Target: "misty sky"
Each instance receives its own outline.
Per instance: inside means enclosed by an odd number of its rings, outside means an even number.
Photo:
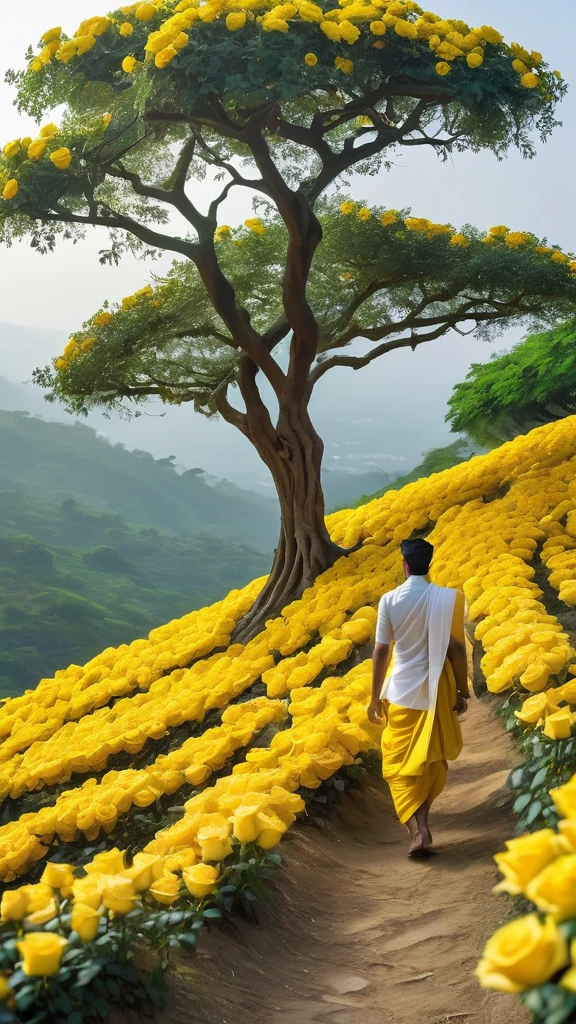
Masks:
[[[572,192],[576,151],[576,95],[573,89],[559,111],[563,124],[533,161],[524,161],[515,151],[501,164],[490,154],[456,155],[445,165],[423,147],[398,153],[393,171],[352,183],[355,197],[395,207],[411,206],[414,214],[457,225],[468,222],[483,228],[502,222],[517,230],[529,229],[570,251],[576,250],[576,217]],[[428,349],[389,355],[362,374],[348,371],[326,376],[315,402],[319,414],[333,419],[344,401],[374,421],[374,451],[387,450],[391,455],[407,448],[397,443],[401,430],[416,426],[423,439],[410,442],[417,454],[430,438],[432,444],[450,441],[442,417],[452,385],[463,378],[470,362],[488,359],[491,349],[474,339],[443,339]],[[98,264],[97,251],[106,245],[106,234],[95,230],[86,240],[74,246],[60,243],[55,254],[40,257],[24,244],[0,252],[1,321],[36,328],[52,328],[30,351],[31,366],[54,355],[54,329],[61,333],[62,341],[107,298],[117,300],[144,284],[152,266],[126,258],[118,269],[104,268]],[[533,0],[438,0],[431,6],[441,14],[465,19],[472,24],[492,23],[511,41],[542,51],[546,60],[571,80],[576,19],[575,0],[556,0],[551,17],[544,17],[542,4]],[[25,18],[16,4],[4,13],[0,55],[0,71],[23,64],[26,47],[51,25],[60,24],[70,32],[83,17],[107,10],[106,0],[27,0]],[[0,98],[1,144],[14,137],[34,133],[34,125],[14,109],[12,90],[2,83]],[[155,452],[163,455],[176,432],[193,427],[188,409],[180,422],[170,415],[147,426]],[[16,351],[12,342],[0,341],[0,374],[22,381],[27,374],[27,350]],[[205,441],[210,430],[214,449],[223,443],[251,462],[242,439],[229,436],[232,428],[194,423],[194,429]],[[222,221],[234,224],[250,214],[250,198],[236,189],[222,213]],[[131,429],[122,427],[129,447],[143,446],[138,421]],[[154,263],[154,271],[169,265],[171,258]],[[516,340],[520,335],[511,333],[498,347]],[[194,451],[187,464],[199,464]]]

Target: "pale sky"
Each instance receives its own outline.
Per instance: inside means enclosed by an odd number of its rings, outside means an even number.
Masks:
[[[500,164],[491,154],[457,154],[445,165],[423,147],[399,152],[394,169],[375,178],[352,179],[352,192],[359,198],[393,207],[411,206],[415,214],[459,225],[469,222],[483,228],[502,222],[515,230],[531,230],[570,251],[576,250],[576,215],[573,197],[574,166],[576,161],[576,93],[573,88],[559,110],[563,123],[533,161],[525,161],[514,151]],[[147,281],[150,270],[169,266],[171,257],[152,265],[125,258],[119,268],[101,267],[97,251],[107,245],[105,232],[93,230],[88,239],[75,246],[59,243],[55,253],[40,257],[24,243],[0,252],[0,321],[36,328],[52,328],[62,332],[62,341],[100,306],[103,299],[118,300]],[[318,400],[323,407],[344,395],[361,405],[364,390],[396,417],[404,407],[398,382],[409,368],[412,379],[419,378],[419,391],[437,391],[435,418],[439,431],[446,431],[442,423],[444,406],[454,383],[463,378],[470,361],[486,361],[492,349],[474,339],[459,339],[458,358],[454,359],[454,342],[442,341],[426,357],[402,353],[375,364],[365,375],[345,373],[339,381],[331,375]],[[430,6],[440,14],[464,19],[473,25],[491,23],[505,34],[506,39],[540,51],[553,68],[559,68],[570,82],[573,63],[573,43],[576,32],[576,5],[573,0],[557,0],[549,14],[538,0],[437,0]],[[27,0],[25,17],[17,4],[3,12],[3,30],[0,42],[0,78],[8,67],[23,66],[26,47],[51,26],[59,24],[72,31],[83,17],[107,11],[107,4],[94,0]],[[12,107],[12,88],[0,84],[0,143],[33,132],[34,126]],[[250,198],[236,189],[221,219],[236,224],[249,214]],[[11,364],[19,362],[5,341],[0,356],[0,373],[12,378]],[[46,358],[55,355],[53,334],[46,339]],[[508,345],[519,337],[517,332],[506,337]]]

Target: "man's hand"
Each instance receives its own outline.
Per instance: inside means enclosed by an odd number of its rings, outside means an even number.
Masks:
[[[461,694],[458,694],[457,700],[455,705],[453,709],[456,714],[460,717],[467,711],[468,705],[468,699]]]
[[[373,701],[367,706],[367,716],[372,725],[381,725],[383,721],[383,702],[379,700],[375,702]]]

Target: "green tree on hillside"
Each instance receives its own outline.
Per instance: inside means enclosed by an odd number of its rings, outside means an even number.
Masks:
[[[566,87],[536,53],[511,45],[491,26],[476,28],[423,11],[413,0],[342,0],[339,6],[300,0],[271,7],[262,0],[158,0],[133,4],[84,22],[70,39],[58,27],[47,32],[26,73],[13,76],[20,108],[40,118],[61,103],[67,108],[60,128],[46,124],[37,140],[13,140],[4,148],[2,217],[5,241],[27,235],[40,252],[92,225],[108,228],[112,241],[102,258],[116,261],[125,249],[173,251],[182,257],[168,277],[126,299],[116,311],[103,308],[38,380],[76,411],[142,401],[153,395],[174,403],[190,401],[207,416],[219,414],[249,438],[275,478],[283,526],[270,579],[238,635],[247,635],[294,597],[341,554],[326,532],[320,474],[323,446],[309,416],[313,386],[334,366],[364,367],[391,350],[416,347],[456,329],[464,333],[506,321],[564,317],[576,294],[568,256],[538,244],[534,236],[499,226],[485,237],[470,227],[462,231],[390,209],[371,209],[334,195],[334,185],[352,171],[372,175],[387,167],[395,148],[430,147],[444,159],[452,151],[489,149],[500,157],[512,144],[531,157],[534,131],[544,140],[555,126],[554,107]],[[235,187],[254,193],[257,214],[236,231],[219,222],[222,204]],[[206,179],[214,184],[213,199],[203,213],[192,182]],[[277,411],[271,413],[261,394],[261,379],[271,387]],[[363,352],[346,351],[358,337],[366,341]],[[288,349],[286,361],[277,359],[283,341]],[[242,409],[232,402],[237,388]]]
[[[529,337],[507,353],[495,355],[487,364],[473,364],[465,381],[457,385],[449,402],[449,420],[454,431],[465,430],[481,443],[494,445],[555,419],[576,413],[576,324],[573,320],[553,330]]]

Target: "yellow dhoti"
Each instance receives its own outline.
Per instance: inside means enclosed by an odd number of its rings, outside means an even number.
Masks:
[[[393,704],[388,705],[388,719],[382,737],[383,777],[388,783],[399,820],[404,824],[425,803],[431,804],[444,788],[447,771],[447,761],[457,759],[462,749],[462,735],[459,719],[453,710],[457,699],[457,688],[451,663],[446,659],[439,681],[435,709],[431,711],[412,709]]]

